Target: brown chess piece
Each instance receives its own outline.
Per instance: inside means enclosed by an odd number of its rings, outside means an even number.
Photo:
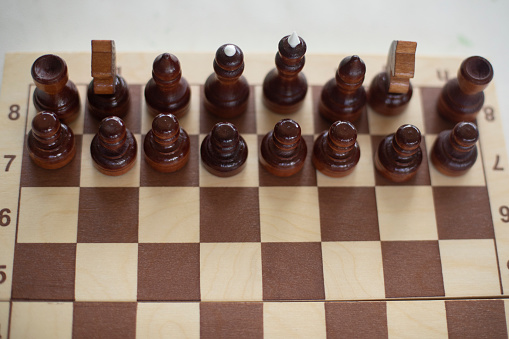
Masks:
[[[101,172],[106,175],[115,176],[121,175],[127,172],[134,166],[137,154],[137,142],[133,135],[125,126],[124,122],[119,118],[115,116],[105,118],[101,121],[98,132],[94,137],[91,144],[91,155],[94,162],[94,166]]]
[[[37,111],[47,111],[54,112],[57,116],[59,120],[68,125],[78,117],[80,108],[80,101],[78,92],[76,86],[68,77],[68,69],[64,60],[55,55],[43,55],[36,60],[32,65],[31,74],[36,86],[33,96],[34,105]]]
[[[265,106],[276,113],[285,114],[296,112],[302,105],[307,92],[307,81],[304,75],[301,71],[304,68],[306,47],[305,41],[294,32],[292,35],[286,36],[280,40],[278,48],[279,50],[275,58],[276,68],[272,69],[266,76],[263,83],[263,101]]]
[[[214,72],[207,79],[204,86],[204,104],[206,109],[213,114],[222,118],[232,118],[240,115],[245,112],[247,108],[250,89],[247,80],[242,75],[244,68],[244,62],[243,53],[238,46],[231,44],[227,44],[222,46],[217,50],[213,64],[214,68]]]
[[[375,167],[383,176],[392,181],[397,182],[403,182],[412,178],[416,173],[422,161],[422,152],[420,146],[421,138],[421,134],[418,128],[412,125],[407,124],[398,128],[397,132],[386,137],[381,141],[375,155]]]
[[[458,71],[457,78],[449,80],[443,88],[438,102],[437,109],[439,114],[446,119],[455,123],[463,121],[474,122],[484,103],[484,95],[483,91],[489,84],[493,77],[493,68],[489,61],[479,56],[472,56],[463,61]]]
[[[414,77],[415,63],[415,54],[417,43],[408,41],[393,41],[389,53],[387,64],[387,70],[378,74],[371,83],[368,92],[368,103],[374,111],[380,114],[388,116],[400,115],[406,108],[412,96],[413,92],[412,86],[409,79]]]
[[[366,69],[364,62],[356,55],[343,59],[339,65],[335,78],[328,81],[323,88],[321,93],[321,97],[319,105],[319,113],[326,119],[332,123],[337,120],[354,122],[359,119],[365,107],[366,101],[366,92],[362,85]]]
[[[173,114],[160,114],[155,117],[152,124],[152,128],[147,134],[144,141],[144,148],[145,158],[148,164],[157,171],[164,172],[175,172],[184,166],[189,161],[190,145],[190,141],[188,135],[184,129],[180,127],[178,120]]]
[[[431,154],[431,160],[436,169],[443,174],[450,176],[459,176],[465,174],[475,163],[478,153],[476,145],[479,135],[478,130],[476,125],[470,122],[460,122],[451,130],[447,130],[440,133],[433,146]]]
[[[330,128],[319,135],[314,144],[312,159],[315,168],[324,174],[331,177],[342,177],[348,175],[355,169],[360,157],[360,149],[357,140],[357,132],[354,126],[349,122],[338,121],[332,124]]]
[[[92,40],[92,75],[93,79],[88,86],[87,95],[87,107],[90,114],[100,121],[109,116],[123,117],[128,113],[130,105],[130,97],[127,82],[117,73],[116,66],[116,54],[114,41],[110,40]]]
[[[152,77],[148,82],[145,88],[145,98],[147,105],[147,109],[151,114],[155,116],[161,113],[170,113],[180,118],[188,112],[189,108],[191,93],[189,85],[185,78],[182,77],[181,67],[178,58],[172,54],[168,53],[160,54],[154,61],[153,66]]]
[[[47,169],[57,169],[66,165],[74,158],[76,151],[74,134],[68,126],[60,122],[56,114],[46,111],[42,111],[37,114],[32,121],[32,128],[28,135],[27,145],[30,157],[37,166]]]
[[[247,158],[248,152],[247,144],[233,124],[225,122],[221,122],[216,124],[208,135],[204,139],[201,145],[201,156],[203,165],[211,174],[221,177],[227,177],[235,175],[244,169]]]
[[[264,137],[261,144],[259,161],[267,171],[276,176],[285,177],[291,176],[297,173],[303,168],[307,152],[307,147],[305,141],[301,137],[301,129],[296,121],[289,119],[283,119],[276,124],[273,130],[267,133]]]

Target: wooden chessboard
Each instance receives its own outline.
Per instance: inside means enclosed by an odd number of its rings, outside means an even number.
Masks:
[[[216,178],[200,166],[199,143],[217,120],[203,110],[203,82],[212,71],[213,54],[178,54],[184,76],[192,86],[191,112],[179,121],[191,137],[192,149],[189,163],[178,173],[163,174],[152,171],[140,152],[135,168],[121,177],[107,177],[93,168],[89,145],[98,125],[85,110],[86,88],[90,80],[90,53],[59,54],[67,63],[71,79],[78,85],[83,107],[79,119],[70,125],[76,136],[79,151],[72,163],[57,171],[42,170],[31,163],[24,145],[35,110],[31,99],[34,88],[30,74],[31,63],[41,54],[7,54],[0,103],[0,338],[90,338],[100,334],[107,338],[206,337],[322,337],[351,336],[507,337],[509,318],[509,167],[493,83],[485,90],[486,101],[477,121],[480,132],[480,155],[475,166],[464,177],[450,178],[437,173],[429,161],[429,151],[438,133],[453,126],[436,115],[435,108],[439,92],[448,77],[454,77],[462,59],[417,57],[413,97],[407,112],[397,117],[383,117],[368,109],[356,124],[362,159],[350,176],[334,180],[315,171],[309,158],[304,170],[290,179],[273,177],[258,164],[258,150],[261,139],[281,118],[291,117],[299,123],[309,150],[318,133],[329,127],[316,112],[321,86],[333,76],[343,55],[307,55],[304,70],[310,87],[302,110],[288,117],[268,112],[261,103],[261,84],[266,73],[274,67],[273,55],[245,55],[245,75],[252,88],[248,113],[232,120],[248,143],[249,155],[245,170],[232,178]],[[401,185],[386,181],[373,168],[373,152],[379,140],[406,122],[416,125],[423,134],[424,161],[415,179]],[[117,54],[117,65],[130,86],[132,109],[125,121],[140,143],[152,124],[143,99],[143,87],[151,75],[152,62],[158,53]],[[365,86],[384,67],[385,57],[361,56],[367,65]]]

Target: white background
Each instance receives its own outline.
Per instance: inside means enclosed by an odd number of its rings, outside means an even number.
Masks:
[[[165,0],[90,1],[50,0],[44,1],[0,0],[0,63],[3,69],[4,54],[8,52],[27,51],[56,53],[66,51],[90,51],[90,39],[114,39],[118,51],[166,51],[176,54],[186,51],[199,51],[214,52],[222,43],[231,42],[240,46],[245,54],[252,52],[275,52],[280,38],[294,31],[305,39],[310,53],[374,54],[386,54],[391,40],[409,40],[418,42],[417,55],[467,57],[473,55],[482,55],[492,62],[495,72],[495,81],[506,138],[506,146],[509,144],[509,2],[505,0],[456,0],[452,1],[422,0],[418,2],[397,0],[373,1],[344,1],[332,0],[292,1],[263,0],[245,1],[237,0],[197,1]]]

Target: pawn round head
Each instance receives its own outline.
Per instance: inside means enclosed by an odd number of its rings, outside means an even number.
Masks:
[[[350,147],[355,144],[357,137],[357,131],[353,124],[349,122],[345,121],[335,121],[329,129],[329,135],[332,141],[336,146],[344,148]]]
[[[118,117],[114,116],[110,116],[102,120],[100,124],[98,133],[101,140],[108,144],[116,144],[120,142],[125,138],[126,134],[126,128],[123,120]]]
[[[273,134],[275,139],[280,143],[284,145],[294,145],[300,140],[301,136],[301,129],[298,123],[291,119],[282,119],[275,125]]]
[[[170,82],[174,80],[179,78],[181,72],[180,63],[178,59],[175,55],[169,53],[165,53],[160,55],[154,60],[153,65],[153,70],[152,74],[156,82]]]
[[[226,122],[220,122],[215,125],[211,131],[210,137],[212,143],[221,149],[230,149],[236,147],[239,142],[239,134],[237,128],[233,124]]]
[[[152,130],[155,136],[161,139],[170,139],[179,133],[179,128],[180,130],[178,119],[172,114],[167,114],[163,113],[156,116],[153,121],[152,126]]]
[[[470,122],[461,122],[456,124],[452,131],[451,136],[457,144],[463,147],[470,147],[474,146],[477,141],[479,137],[478,129],[476,125]]]
[[[61,124],[57,117],[54,113],[46,111],[38,112],[32,121],[32,130],[34,134],[40,138],[45,139],[51,138],[54,135],[59,131]]]
[[[420,146],[421,138],[421,134],[419,129],[415,126],[407,124],[398,128],[397,132],[396,132],[394,137],[397,144],[400,148],[406,151],[411,151],[415,150]]]

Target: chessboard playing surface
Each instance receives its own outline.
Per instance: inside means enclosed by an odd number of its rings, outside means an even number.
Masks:
[[[309,152],[304,170],[291,178],[275,178],[258,165],[258,150],[261,139],[280,119],[290,117],[299,123],[309,151],[316,136],[329,125],[316,113],[321,86],[334,75],[343,55],[307,55],[304,71],[310,87],[302,110],[287,117],[266,111],[261,102],[261,84],[266,73],[274,67],[273,54],[245,55],[245,75],[252,88],[248,112],[233,121],[248,144],[249,154],[245,170],[232,178],[213,177],[200,164],[199,145],[217,119],[209,115],[202,106],[203,83],[212,70],[213,54],[177,54],[192,91],[191,110],[179,123],[190,134],[192,150],[188,165],[175,174],[161,174],[148,167],[140,150],[135,167],[122,177],[107,177],[93,168],[89,145],[99,124],[84,109],[90,74],[90,53],[58,54],[67,62],[70,78],[79,88],[82,110],[78,119],[70,125],[76,136],[78,151],[75,159],[62,169],[47,172],[31,163],[24,145],[35,110],[31,98],[35,87],[30,76],[31,63],[41,54],[7,54],[0,100],[1,123],[0,268],[0,337],[134,337],[313,337],[358,336],[507,337],[509,320],[509,187],[508,164],[493,82],[485,91],[485,105],[478,118],[480,157],[467,175],[453,179],[439,174],[429,162],[429,151],[439,131],[453,127],[434,112],[439,92],[448,77],[454,77],[462,59],[422,58],[417,55],[413,99],[403,115],[387,118],[367,110],[356,124],[362,157],[354,172],[345,178],[330,178],[314,171]],[[398,185],[384,179],[373,169],[373,151],[380,140],[406,122],[421,129],[425,158],[416,178]],[[139,147],[152,122],[144,104],[143,91],[157,53],[117,54],[117,65],[129,85],[133,105],[125,123],[136,136]],[[386,57],[361,56],[367,68],[365,87],[383,67]]]

